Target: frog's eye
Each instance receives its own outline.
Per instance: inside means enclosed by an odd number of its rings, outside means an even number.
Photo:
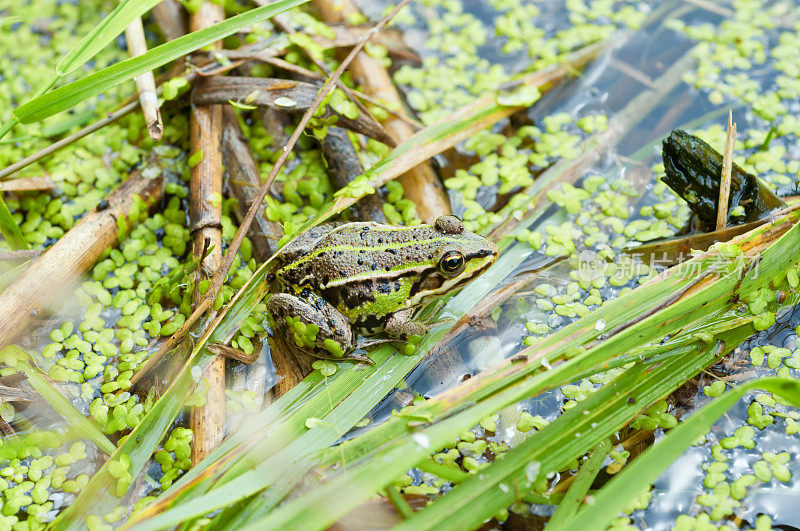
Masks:
[[[439,266],[442,272],[449,275],[459,274],[464,267],[464,257],[462,253],[458,251],[447,251],[442,257],[439,262]]]

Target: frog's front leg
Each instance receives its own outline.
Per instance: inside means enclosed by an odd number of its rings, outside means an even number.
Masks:
[[[271,294],[267,304],[273,326],[273,333],[285,338],[290,345],[294,345],[299,351],[312,356],[325,359],[361,358],[350,354],[355,346],[355,340],[350,323],[347,318],[321,297],[313,292],[304,292],[299,296],[286,293]]]
[[[395,339],[405,340],[412,336],[422,336],[431,328],[423,323],[412,320],[416,309],[408,309],[396,312],[389,317],[384,326],[384,332],[389,336]]]

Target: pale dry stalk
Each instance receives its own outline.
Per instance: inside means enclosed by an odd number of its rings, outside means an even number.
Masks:
[[[431,223],[439,216],[451,213],[447,194],[429,162],[425,161],[398,178],[403,186],[405,194],[416,206],[418,214],[423,221]],[[352,62],[351,69],[354,78],[359,84],[362,91],[399,109],[403,109],[403,102],[387,71],[379,61],[362,51]],[[345,24],[349,17],[358,13],[357,9],[351,0],[314,0],[314,5],[323,21],[329,24]],[[411,137],[415,131],[407,122],[391,116],[382,123],[399,144]]]
[[[163,126],[160,113],[154,77],[153,72],[149,71],[134,78],[134,80],[149,136],[155,140],[160,140],[163,133]],[[125,28],[125,35],[129,53],[133,58],[148,52],[141,18],[137,17]]]
[[[716,226],[716,230],[723,230],[727,225],[732,167],[733,161],[733,153],[737,132],[736,124],[732,120],[732,111],[729,111],[726,141],[723,156],[723,162],[719,193]]]
[[[221,105],[192,106],[190,120],[190,140],[192,153],[202,152],[201,161],[192,168],[190,182],[190,227],[192,238],[192,252],[195,259],[202,260],[197,270],[196,284],[208,278],[219,269],[222,259],[222,182],[223,168],[220,147],[222,136],[223,122]],[[192,463],[196,464],[209,454],[222,439],[225,422],[225,358],[217,355],[207,366],[203,376],[208,379],[208,389],[204,406],[192,408],[190,424],[194,434],[194,443],[192,447]],[[214,25],[224,19],[224,8],[208,1],[203,3],[190,20],[191,30],[195,31]],[[193,299],[193,310],[210,303],[196,290]],[[216,43],[216,47],[221,47],[221,43]]]

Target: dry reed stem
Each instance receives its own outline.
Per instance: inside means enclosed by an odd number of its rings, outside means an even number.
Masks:
[[[254,157],[241,129],[235,112],[230,105],[223,108],[223,128],[221,148],[224,165],[228,175],[227,183],[233,197],[237,199],[236,215],[240,224],[244,219],[247,212],[256,199],[258,190],[262,183],[257,163]],[[255,217],[248,236],[252,243],[255,256],[259,262],[265,261],[276,252],[278,240],[283,236],[283,229],[279,223],[269,221],[262,214]]]
[[[732,122],[732,111],[729,110],[727,129],[727,133],[723,157],[722,173],[721,177],[717,210],[716,229],[718,231],[724,229],[727,225],[727,221],[729,202],[731,178],[733,158],[733,153],[737,132],[736,124]]]
[[[447,194],[429,162],[424,162],[410,170],[398,178],[404,188],[405,196],[415,203],[419,217],[425,222],[432,223],[437,217],[451,212]],[[402,109],[403,102],[387,71],[377,60],[362,51],[353,61],[351,69],[354,78],[367,94],[396,106]],[[314,4],[322,20],[330,24],[340,24],[345,22],[350,15],[358,13],[355,5],[349,0],[314,0]],[[411,137],[415,132],[409,124],[396,118],[390,118],[383,122],[390,134],[400,143]]]
[[[134,78],[135,85],[139,95],[139,99],[147,128],[148,134],[153,140],[160,140],[163,133],[163,126],[159,108],[154,76],[152,70]],[[137,17],[124,29],[129,53],[132,57],[140,56],[148,51],[141,19]]]
[[[163,180],[161,176],[151,179],[144,176],[138,171],[107,196],[108,208],[99,211],[96,209],[88,213],[50,248],[30,264],[0,295],[0,348],[10,343],[30,325],[41,314],[59,305],[65,295],[100,258],[105,250],[118,244],[117,220],[126,218],[134,201],[135,195],[152,205],[159,202],[163,193]]]
[[[220,148],[222,137],[222,107],[218,105],[199,106],[191,105],[190,140],[192,153],[202,152],[202,160],[192,168],[190,183],[190,228],[192,236],[192,252],[195,259],[202,260],[196,274],[196,284],[212,275],[218,270],[222,259],[222,237],[221,230],[222,208],[222,179],[223,169]],[[207,366],[204,373],[209,385],[204,405],[191,409],[190,425],[194,433],[191,458],[193,464],[197,464],[212,451],[222,439],[225,423],[225,358],[217,355]],[[224,8],[206,1],[190,19],[191,30],[195,31],[214,25],[224,19]],[[193,299],[193,310],[201,305],[205,298],[196,290]]]
[[[327,163],[329,172],[336,188],[341,189],[347,186],[356,178],[364,173],[364,169],[353,144],[346,130],[340,127],[329,127],[326,136],[322,142],[323,155]],[[383,209],[383,202],[378,194],[369,194],[350,207],[356,221],[373,221],[383,223],[387,222]]]
[[[207,78],[202,81],[192,95],[192,102],[199,105],[216,103],[223,104],[233,101],[244,104],[269,107],[290,113],[303,114],[313,102],[319,88],[315,84],[283,79],[228,76]],[[393,140],[386,132],[379,122],[367,115],[361,114],[353,120],[327,106],[324,111],[324,117],[337,115],[337,125],[368,136],[384,143],[392,147],[396,146]]]
[[[262,182],[257,164],[239,125],[235,112],[231,106],[224,108],[224,126],[222,144],[223,161],[229,176],[228,184],[233,196],[237,198],[237,217],[240,223],[245,219],[247,212],[255,202],[257,193]],[[248,234],[253,244],[253,253],[261,264],[276,252],[278,240],[283,236],[283,230],[280,224],[269,221],[262,215],[258,215],[254,219]],[[270,352],[276,373],[283,376],[276,388],[279,397],[299,383],[306,374],[305,368],[287,349],[272,348]],[[256,396],[264,396],[263,381],[256,391]]]
[[[166,41],[171,41],[185,34],[186,32],[186,14],[182,6],[178,0],[163,0],[152,8],[151,12],[156,24],[159,28],[164,36]]]

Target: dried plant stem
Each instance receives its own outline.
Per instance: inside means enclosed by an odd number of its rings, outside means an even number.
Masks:
[[[245,219],[247,212],[254,204],[258,190],[262,182],[257,164],[239,125],[235,112],[232,107],[225,107],[224,112],[224,126],[222,144],[223,159],[229,176],[228,185],[233,195],[238,200],[237,215],[240,223]],[[263,215],[255,216],[248,235],[253,243],[253,253],[261,264],[276,252],[278,240],[283,236],[283,230],[280,224],[268,221]],[[279,396],[288,391],[300,382],[307,373],[304,366],[285,348],[271,348],[270,353],[277,373],[283,377],[276,387],[276,391]],[[263,391],[257,395],[263,395]]]
[[[364,173],[364,169],[347,131],[340,127],[329,127],[326,137],[322,141],[322,150],[335,186],[339,189],[343,188]],[[387,221],[382,208],[383,202],[378,194],[371,194],[350,207],[356,221],[372,221],[385,223]]]
[[[346,68],[360,51],[371,35],[380,31],[409,0],[402,0],[395,9],[374,26],[351,51],[333,74],[320,89],[314,101],[301,119],[259,191],[224,256],[220,267],[214,275],[202,301],[198,303],[184,323],[162,346],[151,358],[158,360],[175,347],[184,335],[188,332],[211,305],[220,291],[243,240],[254,220],[267,193],[275,178],[285,163],[290,153],[325,97],[331,90]],[[221,312],[206,329],[201,340],[205,340],[224,317],[224,312]],[[142,378],[136,373],[131,381]]]
[[[170,41],[183,35],[186,33],[186,17],[184,9],[178,0],[163,0],[152,8],[151,12],[156,23],[167,41]]]
[[[228,176],[227,184],[232,194],[237,200],[236,214],[240,223],[244,220],[247,212],[253,204],[262,181],[255,159],[241,129],[235,112],[231,106],[226,106],[223,110],[222,157]],[[277,249],[277,242],[284,234],[281,224],[269,221],[262,215],[256,216],[248,234],[253,246],[254,254],[259,262],[265,262]]]
[[[405,195],[416,204],[418,214],[424,222],[433,222],[438,216],[450,213],[449,201],[442,185],[429,162],[423,162],[398,178],[404,188]],[[386,69],[375,59],[365,53],[359,53],[352,64],[351,72],[360,85],[363,91],[400,109],[403,103]],[[330,24],[344,23],[352,15],[358,13],[355,5],[349,0],[315,0],[314,5],[318,11],[322,20]],[[399,142],[405,141],[414,134],[414,130],[405,121],[394,118],[390,118],[383,122],[390,134]]]
[[[248,52],[232,50],[233,51],[221,51],[222,54],[232,59],[243,60],[253,60],[265,63],[297,74],[310,79],[314,79],[324,81],[326,77],[316,72],[274,56],[260,52]],[[416,120],[407,116],[398,110],[392,109],[379,100],[358,90],[349,89],[357,98],[377,107],[398,119],[404,121],[416,130],[424,128],[422,124]]]
[[[717,211],[716,230],[722,230],[727,226],[727,222],[729,202],[731,178],[733,158],[733,153],[737,132],[736,124],[732,120],[732,111],[729,111],[726,141],[723,156],[723,161],[722,172],[719,190],[719,194]]]
[[[201,263],[197,270],[196,285],[219,269],[222,257],[222,235],[221,230],[222,208],[222,178],[223,170],[220,146],[222,139],[222,105],[197,106],[192,105],[190,121],[191,149],[193,153],[202,152],[202,159],[192,169],[190,181],[190,228],[192,236],[192,254]],[[222,439],[225,422],[225,357],[217,356],[207,366],[203,376],[208,379],[208,389],[204,405],[191,409],[190,425],[194,433],[194,443],[192,447],[192,463],[196,464],[208,455]],[[224,19],[224,8],[206,1],[189,21],[193,31],[212,26]],[[193,309],[203,305],[205,298],[196,290],[193,300]]]
[[[134,78],[149,137],[155,140],[160,140],[163,133],[163,126],[160,113],[154,76],[151,71]],[[147,52],[147,47],[141,19],[137,17],[124,29],[129,53],[133,58]]]
[[[90,212],[51,247],[28,266],[0,295],[0,348],[10,343],[28,327],[38,316],[59,303],[84,273],[90,269],[107,249],[118,244],[118,223],[127,223],[127,216],[137,196],[151,205],[160,201],[163,191],[162,177],[146,178],[138,171],[107,196],[109,207],[100,211],[94,210]]]

